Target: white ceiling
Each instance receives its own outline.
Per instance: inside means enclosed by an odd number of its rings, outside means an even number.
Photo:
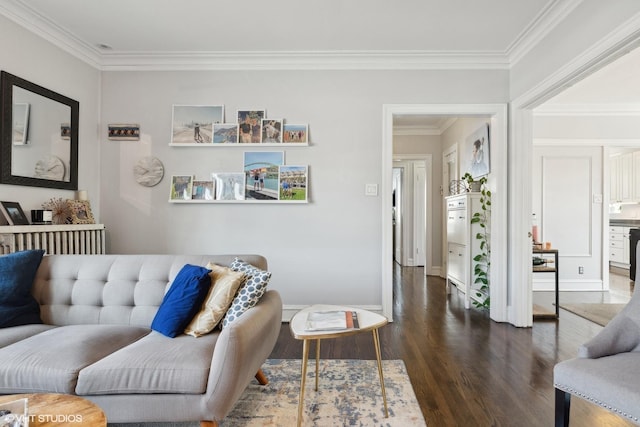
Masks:
[[[400,51],[508,53],[523,35],[553,6],[564,1],[554,0],[274,0],[268,2],[257,0],[181,0],[55,0],[1,0],[0,7],[10,14],[29,14],[31,23],[40,26],[47,25],[67,35],[78,43],[94,49],[103,44],[111,47],[115,53],[204,52],[261,52]]]

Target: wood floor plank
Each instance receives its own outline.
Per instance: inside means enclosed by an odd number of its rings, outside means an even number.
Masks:
[[[394,269],[394,321],[380,329],[382,359],[400,359],[404,361],[421,409],[429,426],[553,426],[554,408],[553,366],[558,362],[575,356],[578,346],[599,332],[602,327],[561,309],[559,321],[535,321],[533,328],[519,328],[489,320],[488,313],[475,309],[465,310],[461,296],[454,289],[450,295],[446,294],[444,280],[438,277],[424,277],[422,268],[396,267]],[[361,334],[334,340],[322,340],[321,357],[335,359],[375,359],[371,334]],[[585,427],[629,427],[633,424],[594,405],[574,397],[571,408],[571,425]],[[292,338],[288,324],[284,323],[271,358],[301,358],[302,343]]]

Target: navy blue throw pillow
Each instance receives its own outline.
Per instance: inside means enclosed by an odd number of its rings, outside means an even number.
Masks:
[[[38,303],[31,294],[32,285],[38,268],[44,254],[44,250],[28,250],[0,256],[0,328],[31,324],[41,324],[40,308]]]
[[[203,302],[211,286],[210,271],[203,267],[188,264],[183,267],[175,278],[169,289],[165,295],[161,304],[151,324],[152,329],[164,335],[172,338],[184,332],[186,327],[194,316],[200,309]]]

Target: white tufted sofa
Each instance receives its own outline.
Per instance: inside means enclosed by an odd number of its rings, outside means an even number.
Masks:
[[[282,302],[277,291],[269,289],[259,302],[227,327],[199,338],[183,335],[172,339],[150,330],[150,325],[169,285],[185,264],[204,265],[211,261],[221,265],[229,265],[236,255],[55,255],[44,257],[37,272],[32,291],[40,306],[43,323],[0,329],[0,394],[51,392],[80,395],[98,404],[105,412],[109,422],[168,422],[201,421],[202,425],[215,425],[226,416],[273,349],[281,326]],[[260,269],[267,270],[267,259],[257,255],[237,255]]]

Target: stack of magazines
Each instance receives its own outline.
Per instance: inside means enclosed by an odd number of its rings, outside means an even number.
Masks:
[[[359,329],[357,314],[355,311],[334,310],[335,311],[316,311],[308,313],[307,320],[305,326],[305,331],[319,331]]]

